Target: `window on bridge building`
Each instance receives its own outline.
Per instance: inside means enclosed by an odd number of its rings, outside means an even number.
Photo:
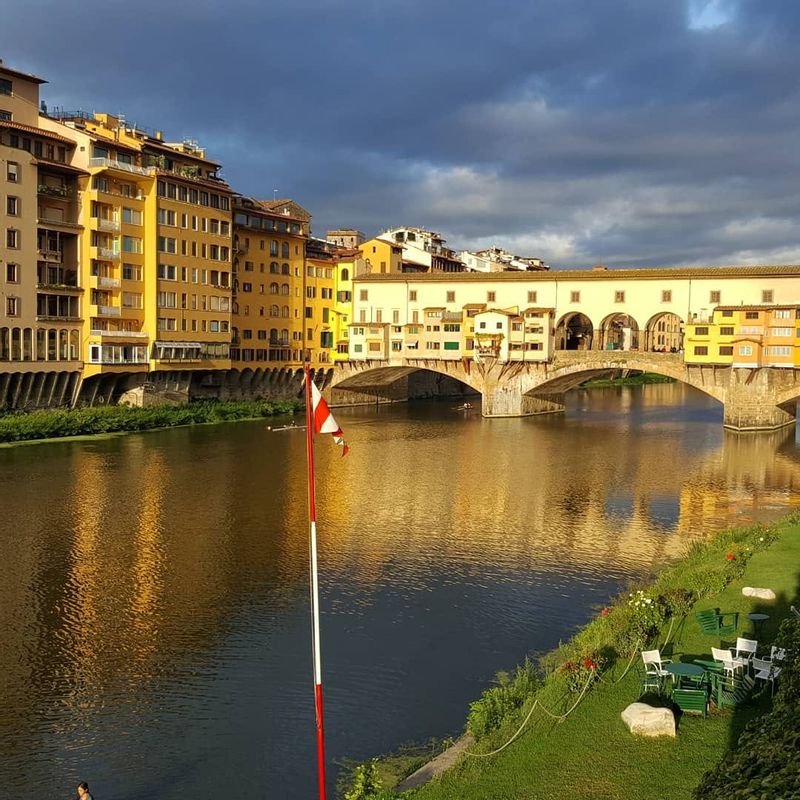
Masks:
[[[708,346],[695,346],[694,349],[694,355],[703,356],[708,355]]]
[[[734,327],[730,326],[722,326],[720,329],[720,335],[725,336],[730,336],[734,335]]]
[[[672,302],[672,294],[671,290],[662,290],[661,299],[662,303],[668,303]]]
[[[537,291],[528,291],[528,302],[531,303],[536,303],[537,301]]]
[[[719,355],[724,356],[733,356],[733,346],[719,346]]]
[[[711,290],[709,300],[711,304],[719,304],[721,301],[721,292],[718,290]]]
[[[446,296],[446,302],[449,303],[454,303],[455,301],[455,291],[447,291]]]
[[[570,302],[575,303],[579,303],[580,301],[580,292],[578,291],[572,291],[570,294]]]
[[[488,302],[492,303],[496,301],[496,293],[493,291],[488,291],[487,294],[487,302]]]
[[[625,301],[625,292],[623,291],[615,291],[615,303],[624,303]]]
[[[762,290],[762,303],[770,303],[774,302],[774,294],[773,290]]]

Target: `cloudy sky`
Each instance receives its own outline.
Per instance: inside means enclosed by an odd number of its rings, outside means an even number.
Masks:
[[[51,105],[126,114],[127,121],[166,132],[168,139],[196,138],[224,167],[224,174],[237,191],[260,197],[292,196],[311,211],[317,235],[332,227],[357,227],[369,235],[394,225],[419,225],[440,231],[455,248],[503,245],[522,255],[538,255],[556,267],[800,262],[800,79],[800,4],[795,0],[373,0],[79,0],[0,0],[0,55],[7,65],[48,78],[42,97]]]

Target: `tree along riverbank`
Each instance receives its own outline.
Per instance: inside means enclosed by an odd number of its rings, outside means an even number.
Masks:
[[[634,386],[650,384],[655,384],[674,383],[675,379],[665,376],[653,373],[638,373],[640,374],[617,378],[590,380],[580,385],[580,388],[588,389],[593,388],[601,388],[621,386]]]
[[[292,400],[275,402],[257,401],[214,402],[198,402],[180,405],[160,405],[141,408],[124,405],[48,410],[0,415],[0,443],[21,443],[44,440],[142,431],[189,425],[225,422],[293,414],[303,407],[301,403]]]
[[[800,595],[800,513],[768,527],[760,525],[719,533],[707,542],[694,545],[683,559],[665,568],[652,583],[628,589],[607,606],[569,642],[535,661],[529,659],[513,673],[499,673],[496,684],[471,706],[466,728],[475,741],[454,767],[423,786],[402,794],[415,800],[485,800],[489,798],[536,798],[540,800],[682,800],[686,798],[789,797],[800,788],[800,748],[796,748],[796,719],[800,709],[800,619],[789,611]],[[621,711],[641,697],[641,650],[659,647],[663,656],[678,662],[710,657],[710,647],[734,644],[737,635],[759,639],[759,651],[776,642],[788,650],[774,705],[768,688],[735,708],[713,709],[707,718],[680,715],[677,738],[647,739],[631,735],[620,718]],[[346,800],[398,797],[389,789],[418,766],[405,757],[378,760],[355,769]],[[704,635],[693,612],[710,608],[739,613],[737,632],[721,638]],[[743,585],[773,588],[777,599],[768,601],[741,595]],[[770,615],[756,638],[746,614],[759,611]],[[648,693],[643,700],[654,705],[670,705],[669,698]],[[736,748],[743,730],[743,746]]]

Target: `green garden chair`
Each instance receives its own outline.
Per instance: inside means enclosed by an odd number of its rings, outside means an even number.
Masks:
[[[673,703],[684,713],[700,713],[703,717],[707,717],[708,700],[708,696],[705,689],[693,689],[677,688],[672,691],[671,698]]]
[[[695,612],[695,616],[701,628],[703,634],[718,637],[724,634],[736,633],[738,623],[738,612],[721,612],[717,609],[709,609],[699,612]],[[730,618],[730,621],[726,622],[725,618]]]

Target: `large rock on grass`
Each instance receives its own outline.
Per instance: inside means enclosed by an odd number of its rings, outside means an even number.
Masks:
[[[771,589],[767,588],[749,587],[742,587],[742,593],[744,596],[760,598],[761,599],[772,600],[776,599],[775,592]]]
[[[675,716],[669,708],[654,707],[644,703],[637,702],[630,705],[620,714],[632,734],[651,737],[658,736],[676,736]]]

